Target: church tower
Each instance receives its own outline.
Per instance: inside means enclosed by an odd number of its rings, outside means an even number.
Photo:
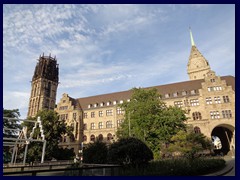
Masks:
[[[208,62],[205,58],[199,51],[196,46],[194,42],[192,33],[190,28],[190,32],[191,46],[192,46],[191,49],[190,55],[187,67],[187,69],[190,80],[203,79],[206,75],[211,69]]]
[[[28,117],[34,117],[40,109],[41,110],[45,109],[54,110],[55,106],[57,89],[59,77],[58,79],[59,69],[57,62],[56,57],[51,57],[51,53],[49,56],[44,56],[44,53],[43,55],[39,57],[37,64],[35,68],[34,74],[32,78],[31,84],[32,88],[31,93],[29,104],[28,115]]]

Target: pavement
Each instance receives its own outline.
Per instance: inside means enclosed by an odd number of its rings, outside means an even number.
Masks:
[[[226,166],[222,169],[216,172],[210,174],[204,175],[202,176],[235,176],[235,157],[233,156],[225,156],[224,159],[226,162]],[[232,171],[234,170],[234,172],[230,172]]]

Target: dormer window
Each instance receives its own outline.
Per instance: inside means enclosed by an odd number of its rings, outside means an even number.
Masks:
[[[91,108],[92,106],[92,104],[90,104],[89,103],[88,108]]]
[[[111,105],[111,102],[109,100],[107,103],[107,106]]]
[[[98,103],[96,103],[95,102],[94,107],[97,107],[98,105]]]
[[[173,93],[173,97],[177,97],[178,96],[178,92],[174,92],[176,93]]]
[[[184,96],[187,95],[187,91],[182,91],[182,95]]]
[[[165,98],[169,98],[170,96],[170,94],[165,94]]]
[[[196,90],[191,90],[191,92],[192,96],[194,94],[196,94]]]
[[[104,102],[100,103],[100,106],[103,107],[104,106]]]
[[[116,105],[117,103],[117,101],[113,101],[113,105]]]
[[[123,100],[120,100],[120,104],[124,103],[123,102]]]

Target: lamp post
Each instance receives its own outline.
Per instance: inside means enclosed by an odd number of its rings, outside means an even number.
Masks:
[[[129,128],[129,138],[131,136],[131,132],[130,131],[131,127],[130,118],[130,112],[129,112],[128,116],[128,120],[129,126],[128,124]]]
[[[129,133],[129,137],[131,137],[131,126],[130,117],[132,116],[130,116],[133,111],[134,113],[134,110],[130,111],[129,112],[128,117],[128,121]],[[132,99],[136,102],[138,101],[136,99]]]

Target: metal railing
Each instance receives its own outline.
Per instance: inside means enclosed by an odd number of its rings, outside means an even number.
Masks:
[[[123,166],[119,165],[111,165],[91,164],[84,164],[83,167],[70,167],[68,166],[73,164],[53,164],[51,165],[30,166],[25,166],[5,167],[3,169],[3,175],[6,176],[111,176],[118,175],[119,171],[119,169]]]

